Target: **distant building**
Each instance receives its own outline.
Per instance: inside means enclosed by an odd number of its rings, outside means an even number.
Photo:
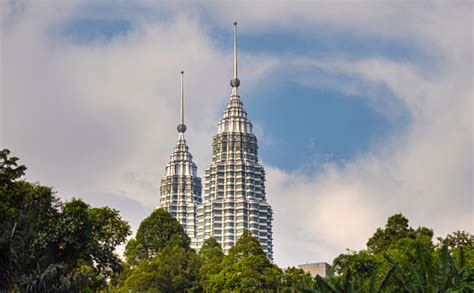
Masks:
[[[317,275],[324,277],[332,276],[333,275],[332,268],[328,263],[322,262],[320,263],[310,263],[299,265],[298,264],[298,268],[300,268],[309,273],[314,277]]]

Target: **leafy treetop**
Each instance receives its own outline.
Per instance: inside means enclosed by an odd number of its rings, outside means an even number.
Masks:
[[[158,252],[166,246],[170,242],[176,243],[178,245],[189,248],[190,243],[190,239],[185,232],[183,228],[177,220],[169,213],[162,209],[156,209],[146,218],[142,221],[136,234],[135,239],[131,239],[127,244],[125,254],[128,262],[131,266],[138,264],[142,259],[150,260],[154,258]]]
[[[23,165],[17,166],[18,157],[9,157],[10,152],[8,149],[4,149],[0,151],[0,186],[10,183],[18,179],[24,175],[27,168]]]

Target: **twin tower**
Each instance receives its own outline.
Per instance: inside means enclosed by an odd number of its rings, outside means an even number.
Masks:
[[[212,148],[213,152],[211,164],[205,169],[204,193],[202,190],[201,180],[197,175],[197,166],[193,161],[184,137],[186,129],[184,122],[184,115],[183,72],[181,72],[181,89],[180,120],[177,129],[179,134],[177,143],[166,167],[164,176],[161,181],[160,196],[160,207],[168,211],[180,222],[191,239],[193,248],[198,250],[206,239],[213,237],[219,242],[226,254],[246,228],[259,242],[269,258],[273,260],[272,227],[272,208],[266,201],[265,184],[265,172],[263,167],[259,164],[257,156],[257,138],[252,132],[252,124],[248,119],[238,92],[240,82],[237,76],[237,56],[236,23],[234,23],[234,35],[233,78],[230,83],[232,87],[230,100],[218,125],[217,133],[213,138]]]

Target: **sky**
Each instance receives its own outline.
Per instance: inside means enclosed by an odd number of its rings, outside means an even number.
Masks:
[[[78,196],[94,206],[110,206],[117,209],[134,230],[158,203],[160,180],[177,139],[180,70],[185,70],[186,139],[201,174],[211,160],[213,135],[230,95],[232,70],[232,23],[238,21],[238,35],[240,94],[259,141],[259,159],[265,168],[267,198],[274,211],[274,259],[280,266],[293,266],[308,262],[331,262],[340,252],[363,249],[368,238],[394,213],[403,213],[414,227],[423,226],[433,228],[437,237],[458,230],[474,233],[473,138],[473,4],[469,1],[312,1],[171,2],[149,1],[20,1],[1,1],[0,146],[11,150],[28,169],[26,179],[52,187],[64,201]]]

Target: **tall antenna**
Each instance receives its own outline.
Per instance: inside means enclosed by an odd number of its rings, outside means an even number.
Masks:
[[[186,131],[186,127],[184,123],[184,83],[183,81],[184,71],[181,71],[181,85],[180,104],[180,117],[179,124],[177,128],[178,132],[183,133]]]
[[[232,95],[235,96],[233,95],[237,96],[238,95],[237,90],[240,84],[240,80],[238,79],[237,70],[237,22],[234,22],[234,42],[233,61],[233,78],[230,83],[232,87]]]
[[[234,22],[234,43],[233,60],[233,79],[237,79],[238,78],[237,75],[237,36],[236,38],[237,32],[237,22]]]

